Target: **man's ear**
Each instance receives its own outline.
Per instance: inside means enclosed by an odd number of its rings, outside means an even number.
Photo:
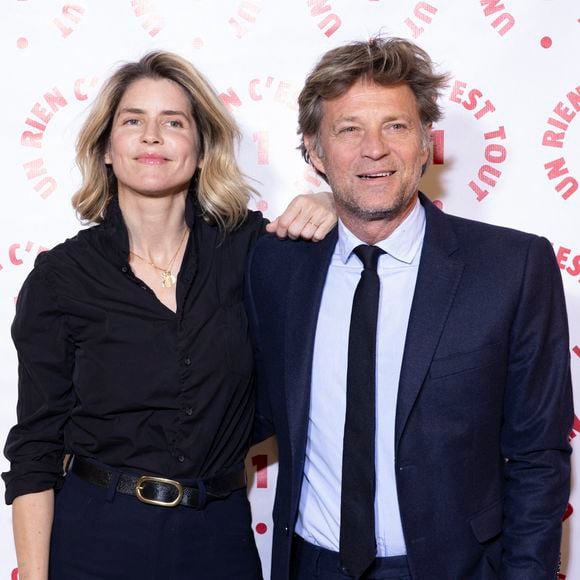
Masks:
[[[431,153],[432,141],[432,123],[428,123],[423,126],[424,139],[424,143],[425,147],[423,164],[427,163],[429,159]]]
[[[319,150],[320,148],[317,144],[317,138],[313,135],[304,135],[304,142],[308,155],[311,164],[319,173],[325,174],[324,164],[323,159],[319,154]]]

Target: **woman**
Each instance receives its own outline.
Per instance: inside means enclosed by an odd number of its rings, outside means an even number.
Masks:
[[[103,87],[80,134],[76,153],[84,180],[72,203],[82,219],[98,224],[40,256],[19,297],[12,334],[19,354],[18,423],[10,432],[5,450],[12,469],[4,474],[7,503],[13,503],[14,532],[21,580],[44,579],[179,578],[261,578],[260,565],[251,529],[243,466],[253,419],[252,358],[242,301],[242,284],[246,253],[265,227],[262,215],[246,210],[251,188],[245,183],[233,157],[237,129],[211,87],[187,61],[170,53],[156,52],[121,68]],[[270,228],[282,236],[287,231],[307,237],[323,236],[336,219],[324,204],[301,198]],[[63,458],[70,453],[74,457],[67,476],[63,478]]]

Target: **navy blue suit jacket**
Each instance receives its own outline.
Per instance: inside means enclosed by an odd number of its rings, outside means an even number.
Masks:
[[[570,459],[569,434],[573,418],[567,322],[561,277],[549,242],[544,238],[446,215],[420,195],[426,212],[426,231],[408,328],[397,401],[395,443],[397,490],[412,579],[452,580],[495,579],[539,580],[556,578],[562,519],[569,493]],[[313,345],[322,291],[337,237],[336,229],[321,243],[282,241],[270,236],[260,238],[249,261],[247,284],[247,307],[256,350],[257,438],[276,433],[279,447],[279,473],[274,510],[272,580],[288,579],[292,533],[297,513],[303,473],[309,409]]]

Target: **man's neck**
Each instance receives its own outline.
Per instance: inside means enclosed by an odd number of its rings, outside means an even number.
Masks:
[[[418,198],[415,196],[412,201],[404,210],[401,214],[393,218],[389,219],[368,220],[344,210],[338,203],[337,206],[337,213],[339,218],[347,229],[355,235],[360,240],[370,245],[373,245],[388,238],[405,220],[413,210]]]

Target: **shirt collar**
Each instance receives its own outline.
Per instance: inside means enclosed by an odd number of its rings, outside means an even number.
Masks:
[[[388,238],[380,241],[375,244],[396,260],[409,264],[412,263],[422,245],[425,229],[425,211],[418,198],[413,208],[405,219]],[[338,252],[343,263],[347,263],[355,247],[365,243],[356,237],[339,218],[338,225]]]

